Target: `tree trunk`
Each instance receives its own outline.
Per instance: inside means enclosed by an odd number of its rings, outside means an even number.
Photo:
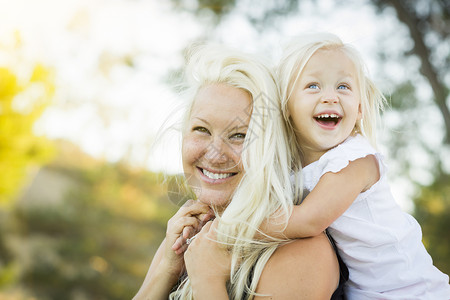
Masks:
[[[421,64],[420,72],[428,81],[432,88],[434,96],[434,100],[440,111],[443,117],[445,126],[445,143],[450,145],[450,112],[446,103],[446,99],[448,95],[447,89],[445,85],[439,77],[438,73],[431,63],[430,60],[430,50],[426,45],[424,41],[424,32],[421,31],[418,25],[419,21],[414,11],[408,8],[403,1],[393,0],[381,0],[385,3],[393,7],[397,13],[398,19],[408,27],[412,40],[413,38],[414,44],[413,53],[419,57]]]

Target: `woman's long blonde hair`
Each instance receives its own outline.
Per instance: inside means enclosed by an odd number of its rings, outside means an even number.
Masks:
[[[281,110],[278,89],[272,72],[267,65],[253,55],[249,55],[220,46],[210,45],[194,46],[189,53],[186,71],[186,80],[188,88],[189,102],[184,121],[184,129],[189,118],[196,94],[201,87],[211,84],[223,83],[247,91],[252,97],[251,117],[244,143],[241,158],[245,173],[229,204],[223,212],[217,230],[217,240],[230,250],[232,261],[232,269],[228,286],[228,292],[231,299],[252,299],[263,268],[269,258],[283,240],[271,238],[267,238],[261,241],[254,238],[256,232],[262,222],[275,214],[282,214],[286,221],[291,212],[293,204],[300,196],[298,186],[291,183],[291,172],[299,172],[299,166],[293,171],[291,152],[289,145],[293,145],[294,133],[287,131]],[[187,277],[171,295],[170,299],[193,299],[189,279]]]

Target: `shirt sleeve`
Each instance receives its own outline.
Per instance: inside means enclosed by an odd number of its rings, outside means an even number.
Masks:
[[[350,137],[345,141],[336,147],[330,150],[321,157],[318,162],[318,172],[320,177],[326,173],[331,172],[336,173],[346,167],[352,161],[365,157],[369,155],[376,155],[378,159],[377,152],[371,145],[366,138],[360,135],[354,137]]]

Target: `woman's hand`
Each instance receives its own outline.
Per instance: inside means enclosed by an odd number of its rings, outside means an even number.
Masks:
[[[210,207],[200,201],[188,200],[168,222],[167,227],[164,254],[161,261],[168,269],[168,271],[179,276],[183,270],[184,266],[183,253],[187,248],[186,239],[191,237],[202,228],[203,224],[207,221],[214,215]]]
[[[218,223],[218,219],[205,224],[201,230],[189,245],[187,250],[184,255],[185,264],[191,283],[195,299],[208,299],[208,295],[213,295],[217,296],[222,295],[228,299],[226,292],[226,282],[230,279],[231,261],[231,256],[226,247],[226,246],[216,241],[216,230]]]
[[[199,231],[204,223],[213,216],[210,207],[198,201],[188,200],[168,222],[166,233],[166,237],[158,249],[153,259],[143,284],[137,294],[133,299],[168,299],[170,292],[181,276],[185,266],[182,251],[178,253],[172,249],[175,242],[181,237],[184,244],[183,249],[187,247],[185,244],[185,239],[191,236],[194,232]],[[183,237],[185,233],[187,237]]]

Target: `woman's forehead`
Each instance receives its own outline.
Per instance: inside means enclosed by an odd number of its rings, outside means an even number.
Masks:
[[[230,123],[235,119],[248,122],[251,115],[251,97],[247,91],[222,83],[220,84],[211,84],[200,88],[194,100],[193,107],[192,107],[190,119],[197,118],[201,118],[205,120],[212,119],[228,119]]]

